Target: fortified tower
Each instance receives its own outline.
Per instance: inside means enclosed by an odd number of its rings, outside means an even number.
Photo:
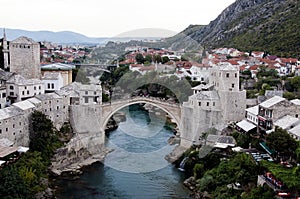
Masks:
[[[239,87],[239,68],[232,65],[228,63],[222,63],[210,69],[211,75],[210,73],[209,83],[214,85],[214,89],[218,92],[220,99],[222,113],[224,125],[225,124],[232,121],[238,121],[244,118],[246,106],[246,90],[241,91]]]
[[[41,74],[40,63],[40,47],[39,43],[36,42],[29,38],[23,36],[14,40],[9,43],[10,65],[10,72],[14,72],[21,75],[26,78],[31,79],[40,79]]]

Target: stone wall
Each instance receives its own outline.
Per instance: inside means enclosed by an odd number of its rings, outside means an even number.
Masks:
[[[211,128],[215,128],[219,129],[223,127],[224,125],[222,122],[222,113],[220,110],[216,109],[212,110],[208,110],[200,108],[196,108],[187,102],[183,104],[182,109],[181,127],[180,130],[181,139],[180,146],[187,148],[194,144],[198,144],[200,140],[199,139],[202,135],[204,133],[209,129]]]
[[[20,37],[20,38],[10,42],[9,46],[10,58],[10,72],[14,72],[23,76],[24,77],[29,79],[34,78],[39,79],[41,75],[40,62],[40,47],[38,43],[34,42],[30,42],[28,38],[24,37]]]
[[[239,121],[245,118],[246,100],[246,91],[228,92],[221,92],[223,91],[219,92],[223,119],[224,124],[226,124],[232,121]]]

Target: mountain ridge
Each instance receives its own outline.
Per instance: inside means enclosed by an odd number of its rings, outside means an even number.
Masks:
[[[252,51],[257,50],[269,52],[275,54],[279,54],[283,56],[299,56],[300,48],[300,8],[298,0],[238,0],[229,6],[214,20],[207,25],[199,28],[193,31],[186,30],[182,33],[187,33],[186,36],[196,41],[201,45],[209,49],[220,47],[233,47],[245,51]]]

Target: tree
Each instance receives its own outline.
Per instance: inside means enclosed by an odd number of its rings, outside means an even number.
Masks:
[[[293,156],[297,147],[298,146],[296,141],[284,130],[280,128],[276,128],[274,132],[270,133],[267,137],[267,145],[271,148],[285,156]]]
[[[204,165],[202,164],[197,163],[197,165],[196,163],[193,169],[195,179],[198,179],[203,176],[205,170],[204,169]]]
[[[164,64],[170,61],[170,60],[167,56],[163,56],[165,57],[162,57],[162,63]]]
[[[145,57],[144,62],[147,62],[152,63],[153,60],[151,55],[149,54],[148,53]]]
[[[11,167],[9,167],[2,170],[0,176],[0,198],[5,199],[11,199],[32,198],[30,190],[26,185],[15,169]]]
[[[153,60],[154,62],[161,63],[162,61],[162,59],[160,55],[154,55]]]
[[[55,149],[59,147],[62,143],[59,142],[58,137],[56,134],[55,129],[51,120],[47,118],[47,116],[41,112],[37,111],[34,111],[31,116],[30,119],[30,126],[31,126],[29,138],[30,138],[30,142],[29,144],[30,150],[35,151],[41,152],[43,160],[48,161],[50,161],[50,156],[51,158],[54,153]]]
[[[140,53],[138,53],[135,57],[137,63],[139,64],[143,64],[145,61],[144,56]]]

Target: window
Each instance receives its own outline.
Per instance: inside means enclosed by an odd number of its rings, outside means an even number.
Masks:
[[[207,106],[209,106],[209,102],[207,102]]]
[[[47,86],[48,89],[50,89],[50,83],[48,83]]]
[[[85,103],[88,103],[88,97],[83,98],[85,99]]]
[[[0,134],[2,134],[2,129],[0,129]]]
[[[215,102],[213,102],[213,106],[215,106]]]
[[[232,88],[234,88],[234,84],[232,84]]]
[[[85,91],[85,94],[88,95],[88,91]]]
[[[6,128],[6,132],[8,132],[8,128]]]
[[[201,102],[198,102],[198,106],[201,106]]]
[[[36,90],[36,86],[34,86],[34,90]]]
[[[6,93],[2,93],[2,98],[5,98],[6,97]]]
[[[12,86],[8,87],[12,90],[15,88]]]
[[[27,93],[29,96],[30,93],[28,89]]]
[[[15,124],[13,124],[13,128],[15,128]]]
[[[51,87],[52,85],[52,89],[54,89],[54,83],[52,83]]]
[[[25,91],[22,91],[22,95],[25,95]]]
[[[229,73],[226,73],[226,77],[229,78]]]
[[[59,106],[57,106],[57,110],[59,110]]]
[[[41,88],[41,86],[39,86],[39,91]]]
[[[235,73],[235,78],[237,78],[237,73]]]
[[[27,89],[26,85],[25,87],[25,91]]]
[[[298,118],[298,114],[296,114],[295,117]]]
[[[14,96],[14,92],[10,92],[10,95],[13,96]]]
[[[94,91],[94,95],[97,95],[97,93],[98,92]]]

